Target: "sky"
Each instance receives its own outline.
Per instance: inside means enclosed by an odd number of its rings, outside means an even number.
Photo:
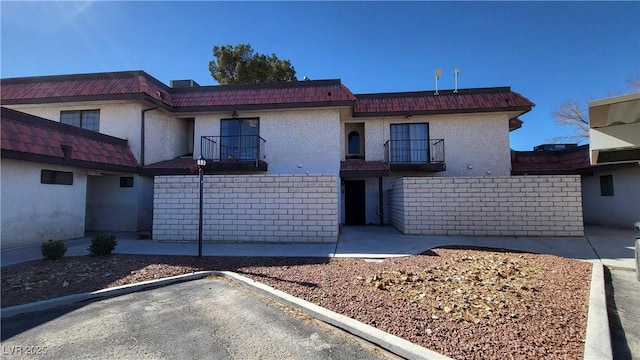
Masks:
[[[217,85],[207,69],[214,45],[251,44],[255,52],[290,60],[300,79],[340,79],[354,94],[430,90],[435,89],[434,68],[443,69],[438,89],[453,89],[454,69],[459,68],[458,88],[510,87],[537,105],[522,117],[524,127],[511,133],[511,147],[516,150],[529,150],[554,138],[573,134],[571,127],[555,125],[551,112],[567,100],[581,101],[586,110],[588,101],[629,93],[631,89],[626,79],[640,76],[640,2],[250,2],[176,2],[162,1],[42,2],[1,0],[0,5],[0,74],[1,78],[137,70],[143,70],[167,85],[174,79],[193,79],[201,85]]]

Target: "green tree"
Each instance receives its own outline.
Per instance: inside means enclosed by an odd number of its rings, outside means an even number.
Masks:
[[[235,46],[229,45],[213,47],[213,54],[215,59],[209,62],[209,69],[213,78],[221,85],[236,84],[261,83],[293,81],[296,80],[295,71],[289,60],[279,59],[275,54],[267,55],[255,53],[250,44],[240,44]]]

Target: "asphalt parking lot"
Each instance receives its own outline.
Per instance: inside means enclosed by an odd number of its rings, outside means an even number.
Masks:
[[[41,354],[47,358],[70,359],[177,359],[388,359],[399,358],[369,343],[222,279],[209,278],[171,285],[94,302],[13,317],[2,321],[2,358],[35,358]]]

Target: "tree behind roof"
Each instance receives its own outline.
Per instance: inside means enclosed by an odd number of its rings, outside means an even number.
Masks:
[[[213,78],[221,85],[236,84],[262,83],[296,81],[295,70],[289,60],[279,59],[275,54],[267,55],[256,53],[255,54],[250,44],[239,44],[235,46],[229,45],[213,47],[213,54],[215,59],[209,62],[209,69]]]

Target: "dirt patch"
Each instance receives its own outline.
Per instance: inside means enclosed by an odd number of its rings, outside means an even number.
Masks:
[[[379,263],[358,259],[206,257],[202,259],[180,256],[113,255],[104,258],[70,257],[55,261],[39,260],[2,268],[2,307],[77,293],[204,270],[227,270],[234,271],[296,296],[454,358],[465,359],[526,359],[537,358],[582,359],[586,326],[591,264],[552,256],[512,252],[460,249],[436,249],[425,255],[387,259]]]

